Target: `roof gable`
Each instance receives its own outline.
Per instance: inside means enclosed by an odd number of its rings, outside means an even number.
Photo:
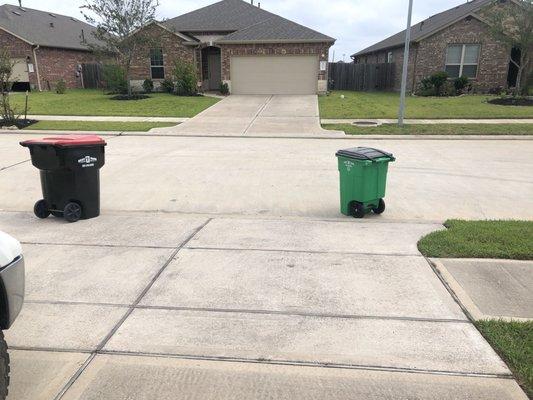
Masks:
[[[5,4],[0,7],[0,28],[10,33],[31,44],[52,47],[73,49],[80,50],[89,50],[89,44],[96,44],[97,40],[93,37],[93,32],[97,29],[92,26],[75,18],[58,14]]]
[[[197,32],[233,32],[217,42],[222,43],[260,41],[334,41],[334,39],[246,2],[242,0],[223,0],[213,4],[163,22],[165,26],[174,31],[189,32],[193,34]]]
[[[411,41],[416,42],[434,34],[454,23],[474,13],[480,9],[492,3],[494,0],[473,0],[432,16],[424,21],[412,26],[411,31]],[[366,54],[390,48],[398,47],[403,45],[405,41],[406,30],[404,30],[355,54],[352,57]]]

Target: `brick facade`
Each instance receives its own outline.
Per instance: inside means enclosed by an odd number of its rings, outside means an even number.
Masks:
[[[296,43],[292,44],[276,43],[271,44],[231,44],[221,46],[222,68],[222,79],[225,81],[231,81],[230,71],[231,67],[230,62],[232,56],[258,56],[263,55],[267,56],[272,55],[318,55],[321,61],[328,61],[329,50],[330,44],[322,43]],[[317,71],[317,77],[319,81],[327,81],[327,71]]]
[[[34,67],[34,72],[29,72],[29,79],[31,87],[35,89],[38,88],[37,70],[39,73],[42,90],[53,89],[58,81],[62,78],[66,83],[68,88],[82,88],[81,78],[77,74],[79,64],[95,61],[95,57],[88,51],[84,51],[43,47],[35,48],[26,42],[0,29],[0,47],[8,49],[11,58],[29,60]],[[38,56],[36,61],[34,55]]]
[[[493,38],[487,25],[474,18],[466,18],[437,33],[411,46],[408,80],[408,87],[412,92],[416,91],[423,79],[437,72],[445,70],[447,46],[451,44],[477,44],[481,46],[478,68],[477,77],[471,80],[475,90],[479,92],[486,92],[499,87],[506,87],[511,50]],[[354,61],[364,63],[385,62],[388,52],[392,51],[396,70],[395,81],[395,89],[399,91],[401,83],[401,73],[403,61],[403,47],[392,48],[368,55],[357,57]]]
[[[223,82],[231,82],[230,69],[231,56],[285,55],[317,55],[321,61],[328,61],[330,43],[298,43],[290,44],[272,43],[270,44],[223,44],[214,46],[220,48],[221,54],[221,78]],[[162,49],[163,53],[165,72],[165,78],[171,78],[174,62],[178,59],[194,63],[198,72],[198,80],[206,83],[202,73],[206,66],[202,67],[202,48],[207,47],[206,43],[193,46],[184,44],[184,40],[177,35],[153,23],[142,32],[151,38],[150,42],[156,43]],[[150,68],[150,48],[154,45],[140,48],[134,56],[131,68],[131,77],[135,86],[140,86],[144,80],[151,77]],[[327,79],[327,71],[317,71],[317,82],[322,83],[325,91]],[[195,33],[195,36],[217,36],[215,32]]]
[[[162,49],[163,53],[164,72],[165,78],[171,78],[174,67],[174,63],[178,59],[197,64],[197,68],[199,67],[198,60],[198,52],[194,46],[187,46],[183,44],[184,40],[175,34],[157,25],[153,24],[143,30],[143,34],[147,36],[150,44],[142,47],[137,51],[133,58],[130,71],[132,80],[141,81],[151,78],[150,52],[150,48],[158,47]]]

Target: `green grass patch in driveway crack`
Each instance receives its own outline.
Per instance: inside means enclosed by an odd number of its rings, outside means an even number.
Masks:
[[[41,121],[28,127],[27,130],[53,130],[76,131],[117,132],[122,132],[126,131],[133,132],[145,132],[154,128],[169,127],[177,125],[176,123],[154,122],[115,122],[93,121],[88,122],[84,121]]]
[[[445,224],[446,230],[431,233],[420,240],[418,244],[419,251],[427,257],[442,258],[485,258],[502,259],[533,260],[533,221],[476,221],[448,220]]]
[[[110,100],[112,96],[104,94],[101,90],[83,89],[69,89],[64,95],[49,91],[45,92],[32,92],[29,96],[29,106],[28,115],[110,116],[181,117],[192,117],[218,102],[217,98],[205,96],[184,97],[166,93],[151,93],[149,99],[125,101]],[[20,110],[24,109],[25,96],[20,93],[14,93],[10,97],[13,106]]]
[[[424,97],[408,96],[406,100],[406,118],[427,119],[456,119],[466,118],[471,119],[494,118],[531,118],[532,108],[527,106],[506,106],[490,104],[486,100],[496,98],[495,96],[481,95],[466,95],[455,97]],[[366,92],[344,91],[332,91],[329,95],[319,96],[320,114],[321,118],[330,119],[350,119],[359,118],[386,119],[397,118],[399,107],[399,93],[391,92]]]
[[[400,127],[394,124],[385,124],[373,127],[363,127],[347,124],[322,124],[323,128],[327,130],[340,130],[349,135],[495,135],[533,135],[533,124],[436,124],[416,124],[404,125],[404,127]]]
[[[525,322],[509,322],[490,320],[492,321],[477,321],[476,325],[482,334],[504,360],[513,372],[519,383],[525,390],[531,399],[533,396],[533,321]]]

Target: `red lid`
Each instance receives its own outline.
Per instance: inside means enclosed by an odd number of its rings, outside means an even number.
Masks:
[[[47,145],[61,147],[87,146],[92,145],[105,145],[106,143],[101,137],[94,135],[60,135],[62,136],[46,137],[48,138],[28,140],[20,143],[21,145],[26,147],[30,145]]]

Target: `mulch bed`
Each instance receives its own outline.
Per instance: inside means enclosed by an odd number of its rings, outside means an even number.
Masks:
[[[6,124],[3,120],[0,120],[0,127],[6,127],[15,126],[19,129],[23,129],[28,127],[38,122],[37,120],[24,119],[20,119],[13,123]]]
[[[494,99],[487,101],[491,104],[507,106],[533,106],[533,99],[529,98],[496,98],[498,99]]]
[[[135,95],[128,96],[130,95],[118,95],[111,97],[111,100],[130,101],[128,100],[139,100],[146,99],[150,98],[150,96],[141,94],[135,94]]]

